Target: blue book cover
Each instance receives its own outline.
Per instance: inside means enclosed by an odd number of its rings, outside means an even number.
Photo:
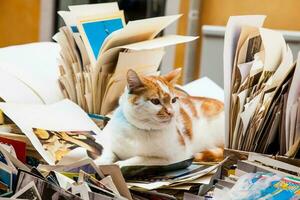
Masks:
[[[108,35],[109,35],[113,32],[122,28],[123,28],[123,24],[122,19],[118,18],[120,19],[113,19],[101,21],[87,22],[82,24],[84,30],[92,50],[94,56],[96,60],[97,60],[99,53],[100,50],[104,41]]]
[[[124,20],[124,16],[123,12],[118,12],[110,16],[90,17],[80,20],[77,26],[78,27],[71,27],[72,31],[75,33],[79,31],[91,61],[93,63],[97,60],[102,47],[106,38],[112,33],[123,28],[125,24]]]

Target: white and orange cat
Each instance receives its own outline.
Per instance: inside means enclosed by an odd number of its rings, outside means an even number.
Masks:
[[[127,87],[124,93],[120,98],[118,107],[104,130],[104,134],[109,137],[110,147],[113,153],[105,156],[106,162],[117,162],[120,166],[133,165],[156,165],[172,163],[193,157],[199,160],[208,160],[212,161],[220,159],[223,153],[224,135],[224,118],[223,103],[217,100],[203,97],[195,97],[189,96],[179,90],[175,89],[174,84],[180,75],[180,70],[175,70],[164,76],[139,76],[134,70],[129,70],[127,74]]]

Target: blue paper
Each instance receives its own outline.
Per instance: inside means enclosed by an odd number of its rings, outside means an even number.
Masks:
[[[96,60],[97,60],[99,53],[100,50],[104,41],[108,35],[109,35],[113,32],[122,28],[123,28],[123,23],[121,18],[116,18],[118,19],[111,19],[102,21],[98,21],[86,22],[82,24],[83,28],[94,55],[95,59]]]
[[[12,184],[12,174],[8,172],[3,169],[0,169],[0,181],[7,185],[7,187],[8,185],[11,190],[12,188],[11,189]]]
[[[79,32],[77,26],[71,26],[71,28],[72,32],[77,33]]]

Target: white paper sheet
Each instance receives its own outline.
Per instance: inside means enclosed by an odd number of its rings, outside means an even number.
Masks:
[[[260,93],[260,94],[253,98],[249,103],[245,104],[244,109],[244,110],[240,115],[243,125],[243,129],[242,134],[245,135],[246,130],[248,127],[250,120],[254,113],[257,107],[262,95],[262,93]]]
[[[290,115],[289,132],[290,133],[287,133],[288,144],[287,149],[289,150],[292,145],[293,145],[296,128],[297,119],[298,103],[299,102],[295,102],[291,107]]]
[[[0,103],[0,108],[9,118],[13,120],[22,131],[30,140],[33,145],[36,149],[47,162],[52,165],[55,164],[53,160],[49,155],[43,148],[40,142],[33,132],[32,128],[38,128],[47,130],[60,131],[70,131],[74,130],[79,131],[93,131],[98,135],[101,131],[97,126],[79,106],[69,100],[63,100],[57,103],[49,105],[28,105],[22,104],[4,103]]]
[[[75,13],[81,13],[92,14],[98,13],[100,14],[104,12],[114,12],[119,10],[118,4],[117,2],[113,2],[111,3],[106,3],[90,4],[76,5],[72,5],[68,6],[69,10]]]
[[[266,16],[260,15],[255,15],[251,16],[233,16],[229,18],[226,28],[225,36],[224,41],[223,62],[224,72],[224,91],[225,97],[224,101],[225,105],[225,134],[225,147],[228,147],[229,141],[229,118],[230,106],[231,84],[231,79],[233,63],[236,50],[236,47],[239,36],[241,29],[242,26],[246,25],[250,26],[261,27],[263,23]]]
[[[122,48],[134,50],[146,50],[160,48],[172,45],[189,42],[197,39],[198,37],[189,36],[175,35],[169,35],[161,37],[160,37],[150,40],[148,40],[131,44],[122,46]]]
[[[238,94],[237,95],[237,99],[239,103],[239,108],[236,119],[237,119],[236,125],[235,126],[233,130],[234,130],[233,138],[232,139],[232,143],[234,146],[234,148],[237,148],[238,143],[237,141],[238,137],[237,137],[238,132],[238,128],[241,122],[241,120],[240,116],[243,110],[244,110],[244,106],[246,98],[248,93],[248,89],[246,89],[244,90]]]
[[[70,188],[68,187],[74,183],[76,182],[72,179],[55,171],[54,172],[56,177],[58,181],[60,187],[66,190]]]
[[[287,100],[286,111],[285,116],[286,114],[286,122],[285,126],[286,138],[286,144],[288,148],[288,144],[289,134],[288,136],[289,131],[290,117],[291,108],[294,103],[298,101],[297,100],[300,95],[300,53],[298,53],[298,55],[297,62],[292,81],[289,91]]]
[[[144,40],[148,40],[152,39],[157,36],[157,34],[167,27],[169,25],[177,20],[182,15],[169,15],[171,16],[167,16],[151,18],[139,20],[131,21],[122,29],[116,31],[112,33],[106,38],[100,51],[98,59],[101,59],[101,55],[106,51],[109,49],[127,44],[144,41]]]
[[[13,46],[0,49],[0,68],[5,71],[16,77],[30,87],[39,95],[46,104],[53,103],[63,99],[63,95],[59,87],[58,80],[59,73],[58,62],[60,48],[58,44],[51,42],[41,42],[39,43],[35,43],[23,45]]]
[[[14,103],[18,103],[39,104],[44,104],[44,103],[40,97],[28,86],[20,80],[15,77],[7,72],[0,69],[0,98],[2,98],[5,102]]]
[[[281,62],[274,74],[267,82],[267,85],[271,85],[272,87],[276,87],[281,84],[284,79],[291,70],[293,68],[293,64],[294,60],[293,59],[293,55],[291,50],[288,46],[286,51],[287,52],[285,52]]]
[[[248,76],[249,76],[251,68],[254,62],[255,61],[252,61],[250,62],[239,64],[237,66],[239,69],[241,76],[241,83],[243,83]]]
[[[271,29],[260,28],[260,34],[262,39],[262,43],[264,48],[265,55],[264,60],[264,70],[267,71],[275,71],[281,62],[283,54],[286,52],[286,44],[282,34],[278,31],[270,30]]]
[[[204,77],[197,80],[191,82],[183,86],[182,88],[191,95],[194,96],[200,96],[218,99],[219,100],[223,102],[224,102],[224,93],[223,89],[210,79],[208,77]]]

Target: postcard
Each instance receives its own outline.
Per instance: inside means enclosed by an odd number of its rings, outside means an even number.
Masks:
[[[96,159],[100,157],[103,149],[102,145],[98,144],[95,140],[95,136],[96,134],[92,131],[55,131],[33,128],[33,132],[39,140],[43,147],[46,152],[50,155],[52,160],[56,163],[62,159],[66,155],[71,151],[76,148],[80,147],[86,150],[88,157],[92,159]]]

